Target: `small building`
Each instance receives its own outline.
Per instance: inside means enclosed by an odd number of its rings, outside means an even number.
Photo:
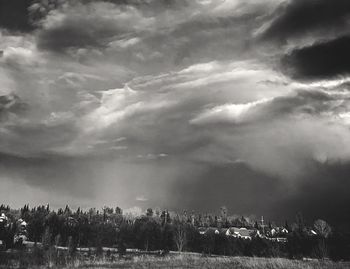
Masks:
[[[215,234],[220,234],[220,229],[215,227],[200,227],[198,228],[199,234],[203,235],[212,233]]]
[[[272,228],[269,232],[271,236],[276,236],[287,235],[289,232],[286,228],[282,227],[274,227],[276,228]]]
[[[232,228],[228,228],[225,234],[227,235],[225,236],[230,236],[232,237],[244,239],[251,240],[252,238],[260,235],[260,232],[257,230],[250,229],[244,228],[230,227]]]
[[[288,242],[287,238],[283,237],[267,237],[265,238],[273,242],[283,243],[287,243]]]
[[[3,212],[0,217],[0,225],[4,227],[8,224],[8,218],[7,217]]]

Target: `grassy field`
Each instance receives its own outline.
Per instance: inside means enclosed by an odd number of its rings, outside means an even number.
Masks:
[[[96,269],[119,268],[133,268],[137,269],[154,268],[169,268],[208,269],[230,269],[228,268],[237,269],[284,269],[288,268],[303,269],[331,269],[350,268],[350,263],[337,263],[329,261],[309,261],[291,260],[280,258],[260,258],[238,257],[194,257],[186,255],[178,255],[180,256],[154,257],[147,256],[135,257],[130,260],[119,260],[112,263],[108,262],[98,261],[88,264],[76,264],[71,268],[85,268]]]
[[[166,256],[140,255],[128,255],[123,258],[116,257],[112,259],[111,258],[91,256],[88,258],[77,257],[72,260],[68,260],[64,263],[45,262],[40,266],[34,265],[41,263],[36,263],[32,258],[34,257],[29,255],[24,263],[20,256],[7,265],[4,264],[0,265],[0,269],[19,269],[42,269],[46,268],[61,269],[71,269],[75,268],[96,269],[127,268],[138,269],[146,269],[169,268],[178,269],[182,268],[195,269],[264,269],[286,269],[290,268],[301,269],[337,269],[350,268],[350,262],[334,262],[327,260],[292,260],[281,258],[268,258],[246,257],[226,257],[220,256],[212,257],[202,256],[198,254],[185,253],[181,254],[173,253]],[[62,264],[60,267],[53,264]],[[66,259],[64,257],[62,261]]]

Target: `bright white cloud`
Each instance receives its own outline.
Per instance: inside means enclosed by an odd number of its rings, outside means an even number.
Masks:
[[[257,101],[244,104],[229,104],[221,105],[205,111],[193,119],[192,118],[191,123],[196,124],[220,123],[221,122],[241,123],[248,119],[249,119],[249,112],[255,107],[261,104],[267,103],[273,99],[263,99]]]

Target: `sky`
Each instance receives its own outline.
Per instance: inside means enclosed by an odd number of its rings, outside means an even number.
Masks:
[[[278,220],[293,219],[297,212],[302,212],[306,219],[322,218],[339,225],[350,223],[350,131],[350,52],[350,2],[346,0],[57,0],[0,0],[0,196],[2,201],[16,207],[28,203],[33,205],[50,203],[54,207],[67,205],[85,207],[120,206],[125,208],[157,206],[174,210],[197,210],[203,212],[215,212],[224,204],[231,214],[256,215]]]

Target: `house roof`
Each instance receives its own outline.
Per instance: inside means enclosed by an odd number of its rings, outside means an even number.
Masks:
[[[229,227],[229,230],[231,234],[235,234],[245,237],[251,236],[255,234],[257,232],[254,230],[252,230],[244,228],[231,227],[230,229]]]
[[[199,227],[198,230],[200,233],[205,233],[206,232],[208,228],[204,227]]]
[[[198,229],[199,233],[203,234],[210,233],[214,233],[216,234],[221,233],[225,233],[227,229],[222,229],[214,227],[199,227]]]

